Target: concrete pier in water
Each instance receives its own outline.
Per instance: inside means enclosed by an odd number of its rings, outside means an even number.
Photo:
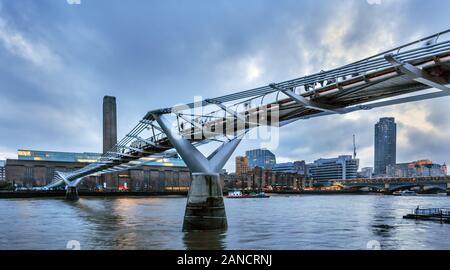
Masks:
[[[79,199],[78,191],[76,187],[69,187],[71,186],[67,187],[66,196],[66,200],[68,200],[75,201]]]
[[[192,173],[192,181],[188,196],[183,225],[183,231],[202,230],[223,230],[227,229],[227,220],[222,189],[220,185],[220,174]]]

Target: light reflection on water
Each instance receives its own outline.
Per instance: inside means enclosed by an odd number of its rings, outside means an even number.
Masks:
[[[60,199],[9,199],[0,201],[0,249],[65,249],[68,240],[79,240],[82,249],[365,249],[368,241],[375,240],[379,241],[382,249],[450,249],[450,224],[426,221],[405,220],[401,217],[419,205],[423,207],[448,207],[450,198],[445,196],[418,196],[404,197],[373,195],[335,195],[287,196],[275,195],[267,199],[225,199],[228,219],[228,230],[224,232],[195,232],[183,233],[181,229],[186,197],[116,198],[83,198],[76,202],[70,202]]]

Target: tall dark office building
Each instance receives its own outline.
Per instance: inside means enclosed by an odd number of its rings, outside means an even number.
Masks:
[[[117,126],[116,103],[116,98],[111,96],[104,96],[103,103],[103,153],[105,153],[113,147],[117,142]]]
[[[387,171],[386,170],[387,166],[395,166],[396,162],[396,125],[394,117],[387,117],[385,118],[380,118],[379,122],[375,124],[375,131],[374,142],[375,146],[374,153],[374,175],[386,175]]]

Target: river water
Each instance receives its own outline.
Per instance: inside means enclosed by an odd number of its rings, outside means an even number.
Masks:
[[[199,232],[183,233],[181,230],[186,197],[160,197],[82,198],[76,202],[68,202],[62,199],[0,199],[0,249],[65,249],[69,240],[77,240],[81,249],[291,249],[363,249],[380,246],[381,249],[450,249],[450,224],[442,224],[438,222],[409,220],[401,218],[419,205],[423,207],[450,207],[450,196],[418,196],[402,197],[382,195],[275,195],[265,199],[225,199],[229,229],[225,232]]]

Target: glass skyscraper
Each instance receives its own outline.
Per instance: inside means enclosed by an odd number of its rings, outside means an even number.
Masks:
[[[374,175],[386,175],[388,166],[396,166],[396,125],[394,117],[387,117],[385,118],[380,118],[379,122],[375,124],[375,131],[374,142],[375,146],[374,153]]]
[[[250,150],[246,151],[246,154],[245,154],[248,159],[248,164],[250,168],[259,167],[266,169],[271,169],[272,165],[276,164],[276,159],[274,154],[270,151],[266,149],[253,149],[255,150]]]

